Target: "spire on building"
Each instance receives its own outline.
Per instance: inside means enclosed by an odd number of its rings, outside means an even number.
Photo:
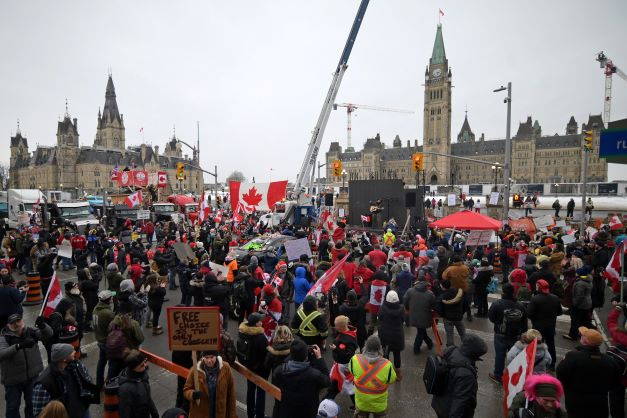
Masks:
[[[121,123],[122,121],[119,112],[116,99],[115,89],[111,75],[109,75],[107,84],[106,88],[105,99],[105,103],[103,111],[103,118],[105,123],[110,123],[116,120]]]
[[[474,142],[475,140],[475,135],[472,131],[468,121],[467,114],[468,111],[466,109],[466,115],[461,129],[457,137],[457,142],[459,143],[470,142]]]
[[[575,119],[574,116],[571,116],[569,121],[567,124],[566,129],[566,133],[567,135],[572,134],[578,134],[578,124]]]
[[[437,30],[432,55],[430,62],[431,65],[438,64],[443,64],[446,60],[445,49],[443,41],[442,30],[442,24],[437,24]]]
[[[65,118],[69,119],[70,117],[68,105],[68,101],[66,97],[65,102],[65,111],[64,118]]]
[[[17,125],[16,136],[21,136],[20,122],[18,117],[17,121]]]

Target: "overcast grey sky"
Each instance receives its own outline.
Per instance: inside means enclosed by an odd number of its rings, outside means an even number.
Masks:
[[[147,143],[164,146],[176,124],[176,135],[184,140],[196,140],[196,121],[200,121],[201,161],[207,169],[217,164],[221,182],[235,168],[260,181],[287,179],[294,181],[360,0],[170,1],[4,1],[0,4],[0,48],[3,58],[0,68],[0,144],[8,147],[10,134],[15,131],[18,117],[31,147],[54,144],[58,117],[63,115],[66,97],[72,117],[77,117],[81,145],[91,145],[95,134],[98,108],[103,106],[108,68],[112,69],[120,111],[125,116],[127,146],[142,143],[141,126]],[[360,30],[337,101],[416,110],[415,115],[359,110],[353,122],[353,141],[358,150],[366,138],[379,132],[389,147],[396,133],[404,140],[422,139],[423,79],[435,36],[439,7],[446,13],[442,20],[445,49],[453,74],[453,141],[462,124],[466,105],[472,131],[489,139],[504,137],[506,109],[501,96],[491,91],[507,81],[513,81],[512,133],[528,114],[539,120],[544,134],[564,133],[566,123],[572,114],[580,124],[603,109],[604,77],[594,57],[601,49],[627,72],[627,2],[623,0],[487,1],[372,0]],[[342,110],[332,112],[322,145],[320,161],[333,139],[346,146],[346,113]],[[627,118],[627,82],[614,77],[612,119]],[[612,164],[609,179],[627,178],[627,167]],[[0,161],[8,163],[9,151],[0,154]]]

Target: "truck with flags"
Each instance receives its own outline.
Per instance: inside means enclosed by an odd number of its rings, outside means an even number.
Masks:
[[[7,195],[8,224],[9,228],[16,228],[20,225],[24,225],[30,223],[30,220],[34,213],[38,210],[37,206],[45,201],[46,199],[42,192],[37,189],[9,189]]]

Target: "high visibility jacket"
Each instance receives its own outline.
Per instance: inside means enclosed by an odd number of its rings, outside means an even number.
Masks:
[[[304,337],[314,337],[320,335],[320,332],[313,323],[314,319],[320,316],[321,314],[317,309],[308,314],[305,313],[302,307],[300,307],[297,312],[298,315],[301,320],[297,333]]]
[[[389,246],[395,245],[394,244],[396,239],[395,235],[391,232],[387,232],[383,235],[384,245]]]
[[[350,359],[349,366],[349,370],[354,375],[355,395],[355,401],[357,409],[364,412],[381,413],[387,409],[388,399],[388,385],[396,381],[396,374],[391,362],[383,358],[379,358],[375,363],[369,363],[365,356],[361,354],[357,354]]]

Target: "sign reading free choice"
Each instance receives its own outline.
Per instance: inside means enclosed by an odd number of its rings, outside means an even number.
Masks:
[[[599,156],[606,159],[609,163],[618,163],[627,164],[627,129],[611,129],[607,130],[602,130],[600,138],[600,149]]]

